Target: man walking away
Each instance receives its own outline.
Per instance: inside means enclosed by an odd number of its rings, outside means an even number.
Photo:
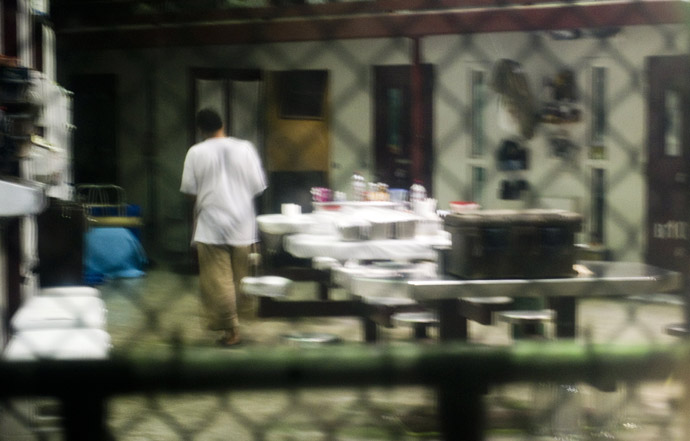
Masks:
[[[238,286],[242,278],[248,275],[250,246],[258,241],[254,198],[266,189],[266,179],[259,156],[251,142],[226,136],[221,118],[215,110],[203,109],[196,114],[196,126],[202,141],[194,145],[188,150],[184,163],[180,191],[194,198],[194,227],[191,245],[197,249],[199,264],[199,282],[201,303],[207,328],[221,333],[217,343],[223,346],[233,346],[241,343],[237,303]]]

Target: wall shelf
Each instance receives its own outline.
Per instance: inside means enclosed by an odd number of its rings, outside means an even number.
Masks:
[[[43,187],[34,182],[8,178],[2,178],[0,181],[0,198],[3,202],[0,206],[0,218],[7,217],[13,217],[37,214],[43,211],[47,205],[47,201]]]

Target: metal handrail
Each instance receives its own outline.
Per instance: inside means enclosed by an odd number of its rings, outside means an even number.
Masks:
[[[399,385],[426,385],[439,391],[440,416],[446,439],[453,439],[461,431],[464,439],[481,439],[483,432],[482,394],[493,384],[540,381],[564,383],[581,381],[596,385],[614,381],[661,380],[674,375],[688,386],[687,367],[690,360],[690,345],[685,342],[663,345],[625,345],[585,344],[559,341],[555,342],[520,342],[510,346],[489,346],[455,343],[431,345],[342,345],[314,348],[279,347],[273,348],[250,348],[233,351],[212,351],[208,349],[179,346],[166,351],[137,354],[115,352],[109,360],[0,361],[0,398],[42,396],[54,396],[63,401],[66,439],[108,439],[105,421],[105,401],[112,396],[133,393],[172,393],[237,390]]]
[[[190,347],[139,354],[116,352],[107,360],[74,360],[0,361],[0,397],[40,395],[59,395],[73,392],[75,383],[81,389],[89,387],[105,395],[114,395],[135,392],[178,392],[229,389],[269,389],[289,387],[303,388],[393,384],[400,385],[435,385],[445,382],[448,377],[464,378],[474,383],[496,384],[525,381],[594,381],[611,378],[619,380],[644,380],[663,379],[685,367],[690,360],[690,344],[683,342],[664,345],[654,344],[587,344],[560,342],[520,342],[511,346],[488,346],[473,344],[451,343],[432,345],[372,345],[346,344],[315,348],[276,347],[272,348],[249,348],[238,351],[211,351],[207,349]]]

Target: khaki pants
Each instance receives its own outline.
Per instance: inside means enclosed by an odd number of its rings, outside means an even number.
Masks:
[[[239,325],[237,309],[237,293],[239,293],[239,281],[248,275],[248,258],[251,246],[243,246],[237,247],[226,245],[215,245],[196,243],[199,262],[199,282],[202,308],[204,315],[205,326],[211,330],[236,330]]]

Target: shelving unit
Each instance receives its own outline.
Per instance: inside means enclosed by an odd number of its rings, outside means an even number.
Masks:
[[[28,202],[15,201],[18,209],[4,216],[0,213],[0,334],[0,350],[8,339],[8,319],[27,297],[31,297],[38,287],[38,277],[32,272],[38,259],[38,237],[35,216],[45,210],[47,197],[68,200],[73,198],[71,160],[71,94],[55,83],[55,37],[48,15],[49,7],[48,0],[0,0],[0,183],[15,199],[26,195]]]

